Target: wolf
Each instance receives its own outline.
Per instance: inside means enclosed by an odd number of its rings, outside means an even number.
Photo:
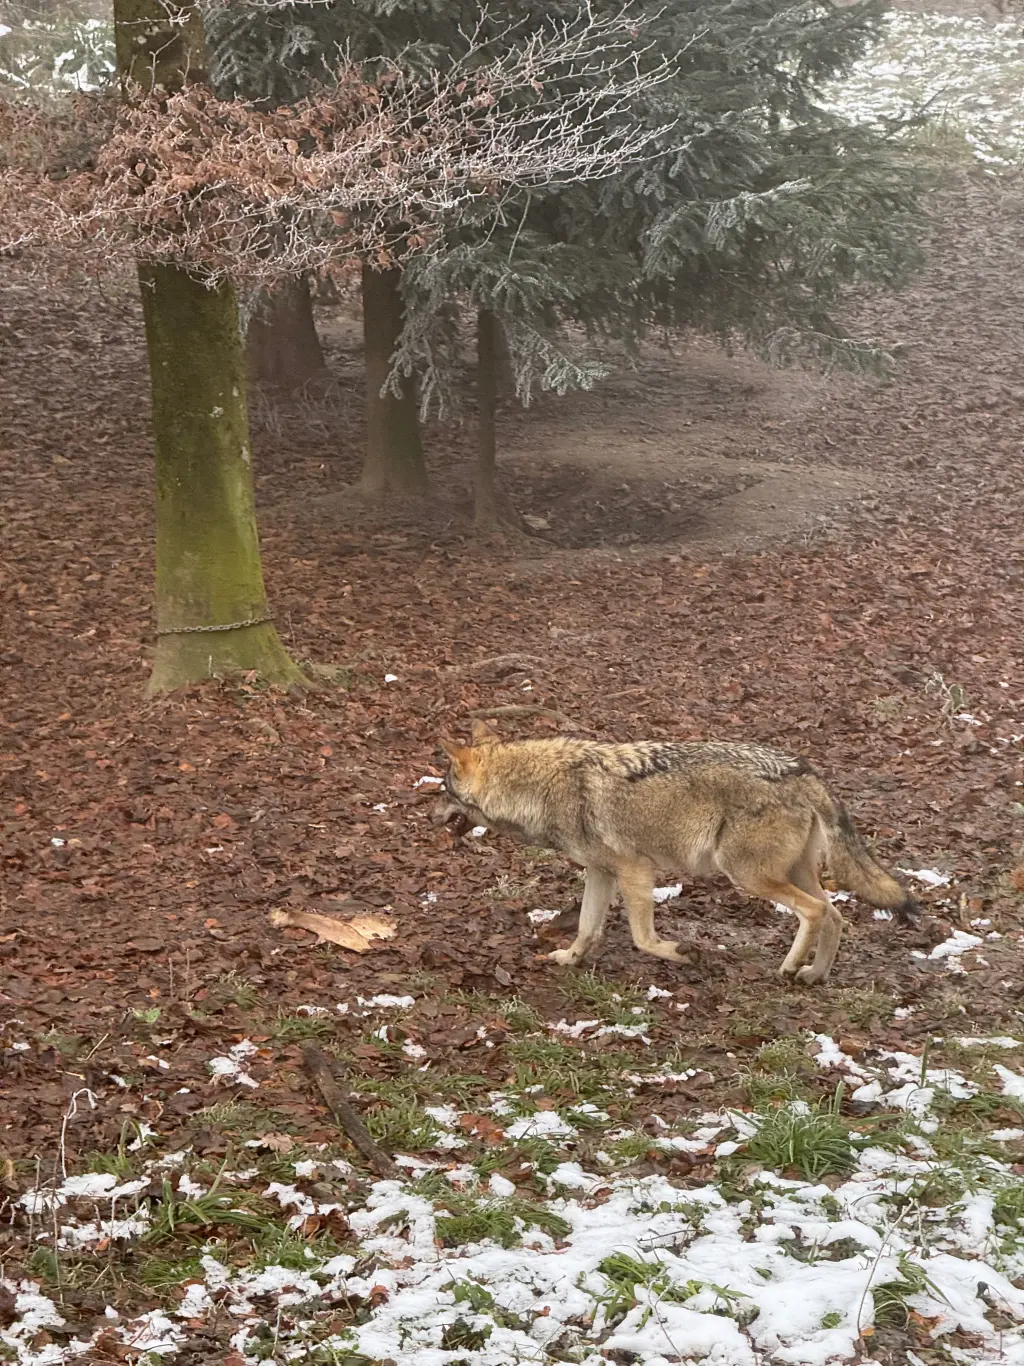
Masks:
[[[635,947],[658,958],[687,962],[677,943],[660,939],[655,931],[653,894],[656,874],[670,872],[703,879],[721,874],[747,893],[789,907],[799,921],[794,941],[778,972],[807,986],[825,981],[833,967],[845,922],[820,882],[826,868],[837,886],[908,921],[916,909],[912,896],[869,853],[843,804],[830,794],[809,761],[757,743],[653,741],[617,745],[567,737],[505,741],[486,725],[476,722],[470,746],[442,740],[449,762],[433,818],[440,826],[456,815],[536,845],[557,850],[585,869],[585,887],[577,935],[571,946],[546,955],[556,963],[572,966],[596,955],[617,887],[622,895]]]

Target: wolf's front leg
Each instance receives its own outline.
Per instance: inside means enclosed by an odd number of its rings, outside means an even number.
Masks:
[[[586,870],[585,886],[580,917],[576,939],[569,948],[553,951],[546,956],[551,960],[565,966],[574,966],[598,948],[602,938],[608,913],[615,892],[615,880],[613,875],[596,868],[591,867]]]
[[[642,864],[625,865],[618,871],[618,881],[624,899],[634,944],[639,950],[669,960],[688,963],[692,960],[688,954],[680,952],[677,942],[658,939],[654,924],[654,870],[649,866]]]

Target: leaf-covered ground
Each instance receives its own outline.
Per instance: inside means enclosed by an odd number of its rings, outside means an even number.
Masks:
[[[866,325],[909,348],[892,386],[837,380],[789,409],[749,400],[716,451],[746,470],[789,468],[792,489],[832,468],[844,497],[826,518],[726,554],[707,539],[613,548],[620,525],[650,526],[651,486],[626,477],[586,504],[591,551],[475,547],[456,520],[420,534],[331,522],[339,487],[358,465],[359,422],[262,424],[258,473],[268,580],[280,626],[298,655],[345,666],[339,687],[286,698],[252,680],[148,704],[140,700],[151,650],[151,477],[144,354],[131,284],[53,296],[10,268],[4,279],[0,371],[0,816],[0,1350],[29,1364],[172,1353],[183,1363],[253,1359],[420,1363],[759,1361],[1011,1362],[1024,1360],[1022,901],[1024,895],[1021,448],[1024,199],[1015,183],[964,183],[937,202],[931,267],[909,293],[868,309]],[[570,935],[579,879],[560,860],[485,836],[456,843],[427,819],[439,735],[462,727],[467,709],[526,701],[552,705],[596,736],[757,737],[807,754],[829,774],[886,861],[916,875],[925,914],[908,930],[855,906],[832,984],[796,993],[775,980],[792,922],[720,885],[666,896],[659,920],[695,949],[691,968],[637,957],[617,924],[593,975],[567,976],[538,957]],[[699,353],[652,365],[659,387],[574,398],[514,421],[557,459],[560,433],[613,439],[676,404],[688,451],[710,417],[687,400]],[[339,1059],[374,1138],[404,1161],[408,1183],[374,1183],[327,1113],[300,1064],[308,1039]],[[396,938],[358,957],[268,922],[278,907],[392,919]],[[471,431],[432,431],[440,479],[471,446]],[[517,494],[530,503],[530,466],[516,465]]]

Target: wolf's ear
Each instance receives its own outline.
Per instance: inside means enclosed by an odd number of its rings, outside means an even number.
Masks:
[[[465,748],[457,741],[448,737],[442,736],[438,742],[440,747],[447,756],[452,760],[457,762],[460,755],[464,752]]]
[[[471,731],[473,745],[479,745],[498,742],[500,738],[498,732],[481,720],[473,720]]]
[[[460,745],[455,741],[442,738],[440,742],[442,748],[451,761],[453,770],[460,778],[468,778],[475,772],[477,765],[477,756],[473,748]]]

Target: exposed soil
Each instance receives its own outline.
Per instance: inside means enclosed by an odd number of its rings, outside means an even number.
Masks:
[[[512,538],[507,549],[516,556],[543,557],[552,550],[658,546],[682,540],[687,546],[752,547],[822,526],[875,487],[879,476],[801,452],[794,425],[826,410],[842,387],[810,373],[776,371],[752,355],[729,358],[707,343],[696,341],[682,349],[648,344],[637,367],[625,363],[594,391],[560,399],[541,394],[526,413],[511,399],[501,406],[501,468],[504,485],[533,535]],[[324,319],[322,330],[333,364],[328,388],[296,400],[261,392],[256,401],[258,438],[272,449],[298,436],[322,462],[326,495],[310,500],[304,490],[273,502],[265,524],[287,524],[318,542],[342,529],[349,550],[363,548],[374,535],[401,535],[423,545],[465,541],[472,525],[473,420],[471,411],[448,423],[431,423],[428,430],[437,476],[428,517],[417,501],[368,506],[351,485],[358,475],[362,433],[351,421],[361,402],[361,328],[348,309],[338,308]],[[472,372],[467,368],[464,391],[472,397]]]
[[[579,881],[566,865],[488,837],[457,842],[430,826],[418,777],[438,771],[437,737],[462,728],[468,708],[544,702],[599,736],[756,737],[806,754],[824,769],[889,864],[951,873],[955,886],[925,892],[922,922],[910,931],[855,911],[833,986],[795,994],[773,978],[793,927],[771,908],[722,887],[697,887],[660,909],[662,929],[694,944],[698,965],[684,969],[636,955],[621,924],[611,929],[599,972],[671,991],[686,1013],[655,1002],[656,1042],[715,1072],[717,1090],[677,1096],[680,1111],[728,1098],[750,1049],[801,1028],[891,1039],[893,1004],[917,1007],[898,1027],[903,1048],[955,1026],[978,1035],[1021,1028],[1024,531],[1022,187],[966,183],[938,204],[931,266],[911,291],[863,310],[867,326],[911,346],[894,384],[773,374],[746,357],[731,362],[700,347],[664,354],[595,392],[505,415],[503,461],[517,505],[550,527],[526,541],[478,547],[442,497],[426,524],[339,516],[359,460],[358,380],[338,327],[325,326],[337,388],[332,404],[263,405],[257,462],[267,577],[280,628],[299,657],[347,665],[347,687],[291,698],[266,693],[257,682],[205,687],[154,705],[141,700],[151,647],[151,464],[144,350],[130,281],[99,293],[51,294],[8,269],[3,280],[0,389],[0,725],[0,1026],[15,1019],[36,1045],[0,1055],[0,1148],[13,1159],[53,1161],[70,1095],[87,1085],[95,1100],[64,1127],[67,1164],[115,1145],[126,1119],[144,1119],[168,1139],[211,1129],[201,1113],[215,1097],[206,1062],[247,1032],[262,1040],[260,1102],[297,1133],[320,1134],[328,1123],[298,1071],[297,1046],[271,1027],[280,1010],[410,989],[419,999],[406,1024],[437,1066],[503,1076],[502,1049],[477,1046],[475,1009],[450,997],[455,988],[522,997],[554,1020],[572,1009],[558,972],[536,955],[567,937],[564,921],[532,929],[528,909],[573,906]],[[357,907],[395,917],[397,937],[360,958],[267,923],[279,904],[342,915]],[[1001,936],[953,976],[926,951],[979,919]],[[438,483],[457,484],[472,433],[435,424],[430,440]],[[338,1041],[358,1042],[359,1026],[338,1020]],[[537,662],[479,663],[518,651]]]

